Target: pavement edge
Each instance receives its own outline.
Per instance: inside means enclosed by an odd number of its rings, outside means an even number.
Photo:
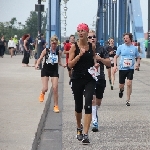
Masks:
[[[35,133],[35,137],[32,144],[32,149],[30,150],[37,150],[37,149],[40,139],[42,132],[43,127],[47,116],[48,111],[50,107],[51,100],[52,96],[52,86],[50,89],[50,94],[49,92],[48,98],[46,102],[45,107],[41,116],[41,117],[40,121],[38,125],[37,132]]]

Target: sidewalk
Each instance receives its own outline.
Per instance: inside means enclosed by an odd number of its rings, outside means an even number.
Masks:
[[[35,67],[22,67],[22,55],[17,55],[12,58],[11,59],[9,55],[5,55],[4,58],[0,58],[0,150],[31,150],[34,138],[37,131],[38,125],[44,110],[46,101],[48,97],[49,92],[46,93],[45,97],[45,101],[42,103],[39,102],[38,99],[42,87],[40,75],[40,71],[33,68]],[[34,65],[34,57],[30,61],[30,65]],[[51,83],[48,88],[51,89]]]
[[[150,62],[150,58],[142,58],[141,61],[142,63],[146,63],[149,64]]]

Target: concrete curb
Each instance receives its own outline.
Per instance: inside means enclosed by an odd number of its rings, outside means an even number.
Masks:
[[[48,96],[48,98],[46,102],[45,107],[43,111],[43,115],[42,113],[40,121],[38,125],[37,132],[36,131],[35,136],[32,146],[32,150],[37,150],[37,149],[40,139],[42,132],[43,127],[48,113],[48,111],[50,107],[51,100],[52,96],[52,88],[51,86],[50,92]]]

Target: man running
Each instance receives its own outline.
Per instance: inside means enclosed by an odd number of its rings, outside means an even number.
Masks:
[[[130,96],[132,92],[132,83],[134,71],[135,57],[137,58],[137,62],[136,67],[138,70],[140,61],[140,56],[138,51],[136,47],[133,45],[132,44],[133,35],[130,33],[125,33],[123,36],[124,40],[124,44],[120,45],[117,49],[116,54],[114,57],[114,72],[118,71],[117,70],[117,65],[116,67],[117,59],[120,55],[121,57],[119,64],[119,86],[120,90],[119,93],[119,97],[122,98],[123,96],[124,87],[125,83],[125,79],[127,78],[127,97],[126,106],[130,106]]]
[[[93,96],[92,109],[92,125],[93,123],[92,130],[93,132],[97,132],[98,130],[98,118],[97,111],[101,104],[104,92],[106,85],[106,83],[104,71],[104,65],[109,66],[111,66],[111,62],[110,61],[108,52],[104,47],[99,44],[101,43],[96,42],[96,36],[95,31],[91,30],[90,32],[89,30],[88,36],[88,40],[90,43],[94,43],[96,46],[96,50],[95,50],[97,55],[96,56],[97,61],[100,65],[99,69],[98,67],[98,72],[101,74],[97,77],[98,79],[97,83],[96,81],[96,86],[95,95]]]

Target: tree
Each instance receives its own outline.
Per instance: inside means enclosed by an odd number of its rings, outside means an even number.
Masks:
[[[36,37],[38,33],[38,28],[37,30],[38,26],[37,27],[38,20],[38,16],[37,12],[33,11],[30,12],[30,17],[27,19],[26,24],[26,32],[31,34],[31,36],[35,38]],[[46,17],[41,14],[41,21],[42,19],[41,25],[41,29],[42,33],[46,34],[45,33],[46,23]]]

